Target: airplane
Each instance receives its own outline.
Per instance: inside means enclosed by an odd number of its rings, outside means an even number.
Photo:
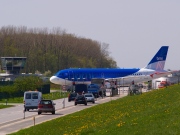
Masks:
[[[79,84],[83,83],[84,84],[89,84],[91,83],[91,79],[95,78],[108,80],[109,81],[114,81],[119,85],[123,85],[135,83],[144,82],[152,80],[158,78],[166,76],[172,73],[172,71],[165,71],[164,68],[165,63],[168,50],[169,46],[162,46],[159,50],[147,65],[143,68],[74,68],[64,69],[59,71],[54,75],[50,78],[50,82],[60,85],[70,85],[78,83]]]
[[[0,73],[0,77],[6,77],[11,75],[13,74],[4,73]]]

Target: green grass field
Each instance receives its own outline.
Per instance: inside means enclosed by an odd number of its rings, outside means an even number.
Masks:
[[[20,135],[18,134],[29,135],[33,134],[42,135],[53,135],[57,134],[62,135],[179,135],[180,133],[180,115],[179,117],[180,111],[180,85],[175,85],[164,89],[155,90],[145,93],[141,95],[129,96],[113,101],[103,104],[98,105],[60,118],[34,126],[30,128],[21,130],[13,134]]]
[[[12,107],[14,105],[4,105],[0,104],[0,109],[9,108],[7,107]]]

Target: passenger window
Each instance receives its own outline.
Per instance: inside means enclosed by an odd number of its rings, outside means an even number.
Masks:
[[[33,93],[32,95],[32,99],[38,99],[38,93]]]
[[[26,93],[25,99],[26,98],[27,99],[31,99],[31,93]]]

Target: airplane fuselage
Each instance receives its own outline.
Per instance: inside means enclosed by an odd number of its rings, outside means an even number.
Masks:
[[[91,79],[98,78],[106,79],[112,81],[116,81],[118,85],[119,83],[120,85],[124,84],[128,84],[132,82],[132,81],[137,82],[148,81],[154,79],[158,77],[157,75],[149,76],[155,73],[157,72],[155,70],[147,69],[131,68],[133,69],[117,68],[109,68],[111,69],[105,68],[78,68],[76,69],[65,69],[58,72],[53,76],[51,77],[50,81],[56,84],[63,85],[72,85],[73,82],[78,83],[90,84],[91,83]],[[126,79],[127,78],[129,79]]]

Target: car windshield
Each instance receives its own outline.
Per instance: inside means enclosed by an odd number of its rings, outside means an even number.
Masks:
[[[78,96],[77,99],[84,99],[84,97],[82,96]]]
[[[43,100],[39,103],[42,104],[46,104],[49,105],[47,104],[52,104],[52,101],[47,100]]]
[[[85,95],[85,97],[92,97],[92,95]]]
[[[71,96],[74,97],[78,94],[75,93],[71,93]]]

